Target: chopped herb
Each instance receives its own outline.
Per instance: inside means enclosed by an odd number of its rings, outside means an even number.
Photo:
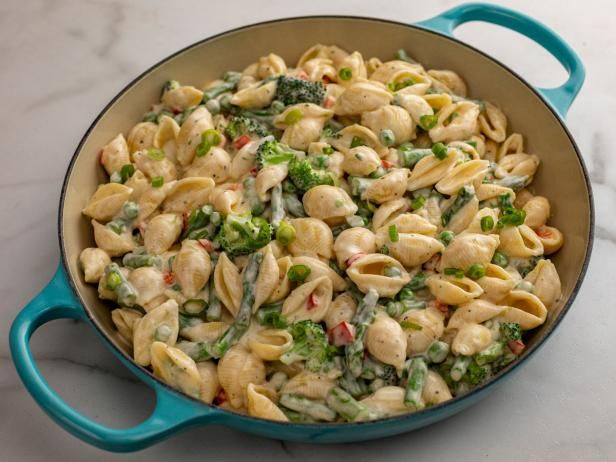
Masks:
[[[433,154],[440,160],[444,160],[447,157],[448,151],[447,147],[444,144],[439,142],[439,143],[434,144],[431,149]]]
[[[393,224],[388,227],[388,231],[389,239],[392,242],[398,242],[399,240],[399,234],[397,228],[395,224]]]

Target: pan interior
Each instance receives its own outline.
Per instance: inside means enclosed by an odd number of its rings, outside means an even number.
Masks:
[[[499,105],[509,117],[508,131],[522,133],[525,138],[525,151],[539,156],[542,162],[533,184],[534,191],[549,198],[552,205],[551,224],[561,230],[565,237],[565,246],[553,257],[562,281],[563,296],[551,310],[547,321],[534,335],[530,343],[530,348],[550,331],[572,294],[583,271],[589,243],[591,224],[591,200],[583,169],[574,145],[560,121],[525,83],[501,65],[477,51],[440,35],[401,24],[362,18],[311,17],[265,23],[232,31],[202,42],[175,55],[147,72],[116,97],[91,128],[76,153],[65,181],[60,228],[65,264],[78,294],[93,321],[115,346],[127,355],[132,356],[130,345],[123,341],[113,326],[110,313],[113,306],[98,299],[96,286],[86,284],[78,267],[78,258],[82,249],[94,245],[91,225],[80,212],[98,184],[109,180],[97,161],[100,148],[120,132],[125,135],[159,97],[162,84],[170,78],[199,87],[208,81],[219,77],[227,70],[241,70],[261,56],[273,52],[283,57],[292,66],[305,50],[316,43],[335,44],[350,51],[357,50],[367,57],[375,56],[384,61],[391,59],[395,50],[402,48],[427,68],[455,70],[467,81],[470,96],[483,98]]]

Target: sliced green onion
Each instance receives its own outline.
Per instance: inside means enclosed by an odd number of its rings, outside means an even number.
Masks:
[[[396,224],[393,224],[388,227],[388,231],[389,239],[392,242],[398,242],[399,240],[399,235]]]
[[[425,205],[426,199],[424,196],[419,196],[415,198],[414,198],[411,203],[411,207],[413,210],[417,210],[421,208]]]
[[[429,129],[435,128],[434,127],[438,121],[438,116],[436,115],[432,115],[426,114],[419,117],[419,123],[420,127],[426,131],[431,130]]]
[[[152,178],[151,183],[152,187],[156,188],[160,187],[164,184],[164,180],[162,176],[157,176]]]
[[[328,155],[330,155],[334,153],[334,150],[332,146],[328,145],[327,145],[322,148],[322,150],[323,154]]]
[[[147,155],[150,159],[159,161],[165,159],[165,155],[164,151],[158,148],[149,148],[147,151]]]
[[[291,224],[286,221],[281,221],[276,231],[276,239],[280,244],[284,245],[288,245],[294,241],[296,237],[296,230]]]
[[[420,331],[423,330],[422,326],[411,321],[405,320],[401,321],[400,322],[400,326],[404,329],[408,329]]]
[[[484,233],[485,232],[492,230],[494,227],[494,219],[490,216],[485,216],[481,218],[480,223],[481,229]]]
[[[298,109],[297,108],[289,111],[286,115],[284,119],[284,123],[287,125],[293,125],[300,121],[303,117],[303,116],[302,112]]]
[[[406,286],[407,287],[412,290],[415,291],[419,290],[425,287],[426,277],[424,273],[420,272],[416,274]]]
[[[433,145],[431,150],[435,156],[436,157],[440,160],[444,160],[447,156],[448,150],[446,146],[442,143],[441,144],[440,142]]]
[[[346,67],[345,68],[341,68],[338,73],[339,76],[341,80],[346,81],[351,79],[352,77],[352,71],[350,68]]]
[[[438,239],[446,246],[448,246],[454,238],[454,234],[452,231],[448,230],[449,231],[444,231],[439,235]]]
[[[391,146],[395,144],[395,135],[393,131],[389,129],[382,129],[379,133],[379,141],[385,146]]]
[[[135,174],[135,169],[134,165],[130,164],[126,164],[121,167],[120,172],[122,183],[124,183]]]
[[[464,272],[462,269],[454,268],[445,268],[444,270],[444,274],[449,276],[453,276],[460,279],[464,277]]]
[[[196,148],[196,156],[199,157],[205,156],[213,146],[217,146],[222,140],[220,133],[214,129],[206,129],[201,135],[201,142]]]
[[[105,281],[106,287],[109,290],[114,290],[122,283],[122,279],[120,275],[116,272],[110,272],[107,276]]]
[[[486,272],[486,270],[484,266],[479,264],[472,264],[467,271],[467,274],[471,279],[476,280],[481,278],[485,276]]]
[[[300,264],[294,265],[289,268],[287,275],[289,280],[293,282],[300,282],[300,283],[304,282],[311,272],[311,269],[307,265]]]
[[[509,258],[504,254],[498,251],[497,250],[494,254],[491,262],[503,268],[507,267],[509,263]]]
[[[350,146],[350,148],[352,148],[365,145],[365,143],[362,138],[358,137],[359,136],[354,136],[351,141]]]

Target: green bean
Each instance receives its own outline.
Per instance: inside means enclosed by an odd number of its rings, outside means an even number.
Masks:
[[[364,345],[363,338],[367,329],[374,319],[376,314],[375,308],[379,297],[375,289],[370,289],[359,304],[355,315],[353,319],[353,323],[356,328],[355,340],[346,346],[345,350],[346,362],[348,368],[354,377],[358,377],[362,374],[363,365]]]
[[[453,381],[456,382],[460,381],[466,372],[470,363],[471,363],[472,359],[470,356],[458,356],[455,361],[451,368],[450,372],[450,376]]]
[[[256,314],[256,319],[259,324],[277,329],[285,329],[288,325],[287,321],[281,313],[282,309],[282,303],[277,303],[279,304],[262,305],[258,310]]]
[[[407,382],[404,399],[404,403],[408,408],[420,409],[424,405],[421,397],[428,370],[425,361],[421,358],[414,358],[409,360],[405,366],[405,371],[408,377]]]
[[[129,308],[135,305],[137,295],[136,291],[120,270],[120,268],[117,263],[110,263],[105,269],[107,287],[116,293],[118,304]],[[112,284],[109,283],[113,280]]]
[[[372,414],[368,408],[363,404],[354,399],[349,393],[338,387],[332,387],[326,397],[326,401],[330,409],[335,411],[347,421],[368,420],[372,417]]]
[[[336,417],[336,412],[332,410],[327,406],[316,401],[311,400],[299,395],[293,394],[282,394],[279,401],[280,405],[297,412],[304,414],[317,420],[326,421],[333,421]]]
[[[401,146],[398,150],[399,160],[401,167],[409,168],[413,168],[420,160],[433,154],[431,149],[414,149],[411,147],[405,146]]]
[[[241,77],[241,73],[237,72],[227,72],[223,79],[222,83],[218,85],[208,89],[204,91],[203,97],[203,101],[206,102],[226,92],[232,91],[236,89],[238,83]]]
[[[218,260],[218,253],[212,253],[211,256],[212,268],[211,272],[212,276],[210,278],[208,282],[208,287],[209,291],[208,296],[208,305],[206,313],[206,319],[211,322],[220,320],[222,315],[222,305],[218,297],[216,292],[213,274]]]
[[[217,341],[215,345],[215,349],[219,356],[224,355],[243,335],[248,329],[255,299],[254,288],[259,271],[259,267],[263,259],[263,255],[259,253],[253,253],[248,258],[246,269],[245,267],[242,283],[243,295],[237,315],[234,322],[227,330]]]
[[[349,370],[345,368],[343,375],[338,379],[338,383],[340,387],[341,387],[353,396],[358,397],[366,394],[368,390],[365,382],[353,376]]]
[[[440,341],[436,340],[430,346],[426,352],[427,358],[433,363],[441,363],[447,358],[450,349],[449,345],[445,342]]]
[[[243,184],[243,194],[247,204],[248,204],[252,211],[253,216],[258,216],[262,214],[265,208],[263,202],[259,199],[255,189],[255,185],[256,181],[254,177],[249,176],[244,179]]]
[[[126,267],[135,268],[157,266],[161,266],[161,260],[159,256],[145,254],[127,253],[122,259],[122,264]]]
[[[287,193],[283,193],[283,203],[285,211],[293,217],[298,218],[307,217],[302,203],[295,194]]]
[[[475,355],[475,361],[478,365],[482,366],[491,363],[495,361],[503,355],[504,351],[503,344],[500,342],[494,342],[486,348]]]
[[[520,176],[510,175],[494,182],[494,184],[513,189],[516,192],[523,188],[529,184],[531,179],[529,176]]]
[[[447,226],[455,214],[461,210],[475,195],[474,188],[470,185],[466,185],[459,190],[456,198],[451,206],[444,211],[441,217],[441,222],[443,226]]]
[[[284,218],[285,212],[283,204],[282,191],[282,186],[280,183],[272,188],[271,195],[271,224],[276,230]]]

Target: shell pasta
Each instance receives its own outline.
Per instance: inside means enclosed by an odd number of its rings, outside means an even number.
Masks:
[[[541,162],[537,154],[526,151],[523,134],[509,132],[507,114],[495,104],[467,95],[467,83],[453,70],[427,69],[399,50],[389,62],[320,43],[307,50],[295,65],[273,53],[258,58],[241,72],[230,70],[218,79],[207,83],[167,81],[159,98],[139,123],[114,137],[100,150],[100,164],[109,177],[82,206],[83,217],[92,223],[95,246],[82,250],[79,260],[85,282],[96,285],[100,299],[107,300],[118,335],[132,347],[135,363],[150,369],[159,379],[195,399],[239,413],[282,422],[357,422],[414,412],[464,394],[483,383],[515,361],[524,351],[528,333],[544,323],[562,294],[557,267],[546,257],[558,251],[565,241],[562,233],[550,224],[550,198],[534,194],[531,184]]]

